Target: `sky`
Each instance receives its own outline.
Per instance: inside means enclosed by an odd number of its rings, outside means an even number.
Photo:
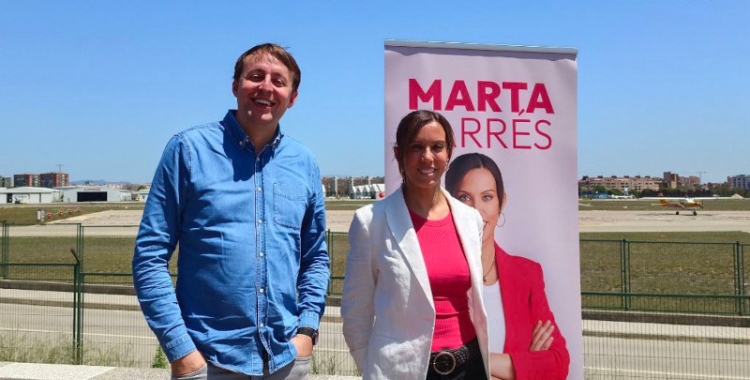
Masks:
[[[265,3],[246,1],[34,1],[0,0],[0,176],[58,171],[69,172],[71,181],[94,180],[148,183],[169,137],[189,127],[222,119],[228,109],[237,107],[230,88],[234,64],[240,54],[257,43],[274,42],[288,48],[303,69],[298,101],[282,118],[282,129],[315,152],[324,176],[383,176],[384,112],[384,43],[387,39],[562,47],[578,49],[578,175],[583,176],[661,175],[665,171],[700,176],[704,182],[724,182],[729,175],[750,174],[750,26],[750,0],[510,1],[276,1]]]

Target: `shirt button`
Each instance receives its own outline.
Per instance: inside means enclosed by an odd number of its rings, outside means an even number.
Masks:
[[[259,322],[259,327],[263,328],[265,326],[263,322],[261,322],[260,324]]]
[[[264,288],[260,288],[259,291],[260,293],[264,293]]]
[[[262,224],[263,223],[262,219],[259,219],[258,222],[258,224]]]
[[[261,192],[262,190],[261,186],[260,188],[259,186],[257,189],[258,192]]]
[[[260,252],[259,255],[260,257],[264,257],[264,253],[262,252]]]

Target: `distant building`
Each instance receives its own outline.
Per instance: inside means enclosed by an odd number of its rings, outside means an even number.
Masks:
[[[361,177],[323,177],[322,180],[323,187],[327,197],[350,198],[353,196],[353,189],[359,186],[371,185],[375,183],[384,183],[384,177],[363,176]]]
[[[673,173],[669,171],[663,173],[663,176],[664,186],[668,188],[677,188],[679,185],[679,176],[677,173]]]
[[[746,175],[742,175],[732,176],[727,177],[727,182],[731,188],[736,188],[750,190],[750,175]]]
[[[137,190],[137,194],[135,200],[141,202],[146,202],[147,199],[150,192],[150,186],[149,188],[141,189],[142,190]]]
[[[51,172],[39,174],[40,184],[41,187],[52,188],[62,187],[70,185],[69,180],[69,174],[62,172]]]
[[[700,187],[701,183],[700,177],[696,176],[689,176],[687,177],[680,177],[680,185],[683,186],[687,186],[691,187],[696,188]]]
[[[12,188],[13,186],[13,178],[11,177],[4,177],[0,176],[0,188]]]
[[[700,188],[701,186],[701,178],[698,176],[681,176],[677,173],[667,171],[663,173],[664,187],[671,188],[685,187]]]
[[[350,198],[355,199],[374,199],[379,200],[385,198],[385,186],[382,182],[377,184],[361,185],[353,187],[350,193]]]
[[[661,181],[658,177],[644,176],[639,175],[634,177],[628,176],[621,177],[613,176],[606,177],[602,176],[593,177],[585,176],[578,181],[579,189],[583,192],[593,192],[598,185],[608,190],[617,190],[623,192],[628,191],[659,190]]]
[[[14,174],[13,179],[14,187],[40,187],[40,179],[38,174],[32,174],[27,173],[23,174]]]
[[[4,189],[0,190],[0,204],[27,204],[50,203],[54,201],[53,196],[54,190],[46,188],[32,187],[16,187],[11,189]]]
[[[73,203],[78,202],[115,202],[130,201],[134,198],[132,192],[128,190],[123,190],[105,187],[103,186],[70,186],[63,188],[57,190],[62,192],[61,193],[60,201]]]

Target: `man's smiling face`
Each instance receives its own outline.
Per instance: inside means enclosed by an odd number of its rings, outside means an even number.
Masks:
[[[279,121],[288,108],[292,107],[296,99],[297,91],[293,89],[292,83],[293,79],[290,71],[281,61],[266,53],[261,52],[245,57],[243,61],[243,71],[239,78],[233,81],[232,88],[233,93],[237,99],[237,120],[246,131],[258,128],[276,128]]]

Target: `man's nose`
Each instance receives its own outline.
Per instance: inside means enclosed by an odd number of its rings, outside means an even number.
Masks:
[[[270,76],[266,76],[259,84],[259,88],[263,90],[269,90],[271,87],[271,80]]]

